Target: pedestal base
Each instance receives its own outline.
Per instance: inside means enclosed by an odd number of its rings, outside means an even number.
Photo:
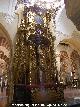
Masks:
[[[56,90],[53,88],[46,88],[42,89],[37,87],[38,88],[35,88],[31,87],[31,88],[24,85],[15,85],[14,87],[14,91],[13,102],[18,103],[25,103],[29,104],[34,103],[50,103],[59,102],[64,100],[64,96],[63,89],[58,88],[58,90]]]
[[[15,84],[14,89],[13,102],[18,103],[31,103],[32,102],[31,99],[31,92],[28,88],[27,89],[25,85],[16,85]]]
[[[44,90],[36,89],[34,91],[32,90],[33,91],[32,94],[32,102],[35,103],[52,103],[62,101],[64,100],[64,94],[59,91],[53,90],[55,89],[48,89]]]

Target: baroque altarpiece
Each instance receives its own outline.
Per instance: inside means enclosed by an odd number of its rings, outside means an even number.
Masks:
[[[43,9],[34,5],[34,6],[27,7],[27,6],[24,7],[24,11],[23,14],[24,18],[25,19],[21,20],[20,28],[19,26],[16,36],[16,42],[14,48],[13,67],[13,81],[14,87],[13,100],[17,102],[17,101],[21,102],[34,103],[46,103],[56,101],[63,99],[63,91],[61,87],[58,82],[58,74],[56,65],[56,61],[54,48],[54,44],[55,38],[52,34],[49,27],[49,24],[51,20],[52,16],[51,10]]]

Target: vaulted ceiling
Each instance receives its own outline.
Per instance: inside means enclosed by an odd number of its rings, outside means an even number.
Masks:
[[[66,11],[67,15],[68,18],[71,19],[76,26],[79,31],[80,29],[80,0],[64,0],[65,2]]]
[[[67,14],[67,17],[73,21],[73,23],[76,25],[77,28],[78,28],[78,30],[80,30],[80,24],[79,23],[80,23],[80,19],[79,16],[80,16],[79,10],[80,11],[80,0],[76,0],[76,3],[75,3],[75,0],[43,0],[43,1],[50,1],[50,2],[54,2],[54,1],[64,1],[65,2],[65,7],[66,7],[66,14]],[[17,0],[0,0],[0,12],[3,12],[3,13],[13,14],[13,12],[15,8],[15,7]],[[31,0],[31,2],[36,1],[36,0]],[[30,0],[28,0],[29,2]],[[27,0],[26,0],[27,1]],[[38,1],[38,0],[37,0]]]

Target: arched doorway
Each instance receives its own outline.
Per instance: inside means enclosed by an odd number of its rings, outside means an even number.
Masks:
[[[76,50],[73,50],[70,56],[71,60],[71,66],[72,70],[71,68],[73,82],[73,87],[79,87],[79,86],[80,76],[79,78],[80,74],[79,71],[80,73],[80,56]]]
[[[65,84],[66,84],[66,80],[68,67],[68,59],[69,61],[68,53],[65,51],[60,51],[60,71],[61,81]]]
[[[11,66],[12,52],[12,42],[8,33],[5,28],[4,28],[2,24],[0,24],[0,107],[5,107],[5,106],[8,100],[9,101],[8,97],[9,99],[9,97],[7,96],[11,94],[10,89],[10,87],[9,87],[11,83],[10,79],[11,81],[11,69],[10,71]]]

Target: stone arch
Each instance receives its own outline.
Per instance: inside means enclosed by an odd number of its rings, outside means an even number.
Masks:
[[[5,37],[7,39],[11,49],[12,47],[12,42],[9,34],[3,25],[0,23],[0,38],[2,34],[2,37]]]
[[[71,62],[71,67],[72,79],[72,83],[73,87],[80,87],[80,56],[76,50],[73,50],[70,56]]]
[[[9,94],[7,95],[11,96],[10,93],[11,95],[11,91],[9,90],[11,90],[9,86],[10,86],[11,82],[11,69],[12,55],[12,50],[13,52],[12,47],[12,42],[10,36],[4,26],[0,23],[0,81],[2,81],[7,85],[5,86],[9,85],[8,86],[9,91],[8,89]],[[8,96],[9,99],[7,99],[8,102],[11,98],[12,97],[9,98]],[[7,93],[4,92],[5,94],[4,93],[5,97]]]
[[[64,60],[68,59],[68,55],[66,51],[60,51],[60,62],[62,62]]]
[[[72,72],[75,77],[73,78],[77,79],[80,73],[79,74],[80,68],[80,56],[76,50],[73,50],[70,56],[71,62],[71,64]]]
[[[69,57],[67,51],[63,51],[65,50],[61,51],[60,52],[60,72],[59,73],[60,77],[60,81],[61,81],[65,84],[66,83],[66,79],[68,74],[68,65]]]
[[[12,53],[12,42],[8,33],[2,24],[0,24],[0,59],[4,60],[7,64],[11,63]]]

